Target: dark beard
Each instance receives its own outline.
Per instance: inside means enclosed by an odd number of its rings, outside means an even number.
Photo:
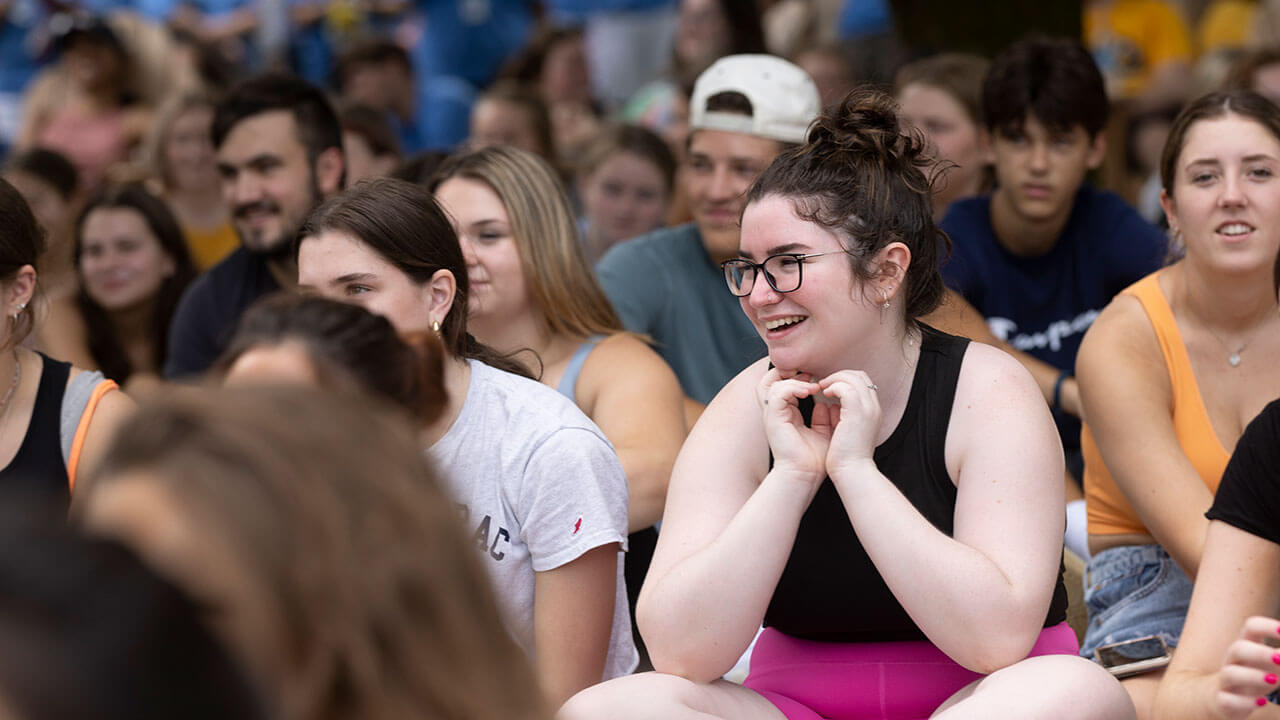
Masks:
[[[311,196],[310,207],[304,217],[297,222],[294,226],[286,229],[272,242],[263,247],[249,244],[241,237],[241,245],[245,250],[269,263],[275,264],[286,260],[292,262],[298,235],[311,213],[323,200],[314,172],[309,177]]]

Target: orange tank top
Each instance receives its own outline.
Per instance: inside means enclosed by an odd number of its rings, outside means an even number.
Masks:
[[[1175,433],[1180,446],[1209,490],[1215,493],[1230,456],[1217,437],[1200,394],[1187,352],[1170,306],[1159,284],[1158,272],[1145,277],[1122,292],[1139,300],[1154,329],[1168,370],[1172,391],[1172,417]],[[1087,423],[1082,428],[1081,445],[1085,465],[1083,482],[1085,491],[1089,533],[1101,535],[1149,532],[1106,468]]]

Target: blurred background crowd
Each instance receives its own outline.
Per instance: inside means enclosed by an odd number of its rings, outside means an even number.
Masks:
[[[825,145],[868,147],[845,167],[861,193],[867,163],[896,168],[898,199],[922,203],[926,243],[908,248],[927,268],[940,307],[906,314],[900,347],[915,353],[917,322],[1003,348],[1025,366],[1056,426],[1066,461],[1046,463],[1067,515],[1059,581],[1041,633],[1062,625],[1069,654],[1148,633],[1175,647],[1189,606],[1216,486],[1244,429],[1280,391],[1280,369],[1258,361],[1280,350],[1278,230],[1280,186],[1280,0],[1091,0],[1034,4],[935,0],[0,0],[0,303],[9,320],[1,348],[0,477],[27,497],[0,505],[0,717],[542,718],[594,684],[652,667],[635,615],[683,443],[717,444],[692,430],[715,396],[799,316],[752,323],[757,271],[778,296],[801,289],[801,272],[740,251],[747,194],[764,171]],[[1120,551],[1169,582],[1160,626],[1110,611],[1146,589],[1100,590]],[[1227,640],[1202,630],[1185,656],[1201,682],[1216,670]],[[1157,675],[1124,684],[1140,719],[1157,716]],[[876,290],[872,311],[899,313],[915,276]],[[1180,166],[1189,157],[1248,178],[1240,187]],[[1266,247],[1242,261],[1217,246],[1243,237]],[[1266,597],[1247,614],[1280,615],[1280,579]],[[268,379],[323,388],[219,389]],[[686,492],[670,534],[681,538],[693,513]],[[951,255],[934,263],[934,223],[950,239]],[[1223,625],[1234,636],[1246,614],[1243,599]],[[1148,309],[1135,326],[1111,300]],[[67,694],[52,679],[99,679]],[[805,136],[820,115],[835,139]],[[563,717],[594,717],[591,696]]]

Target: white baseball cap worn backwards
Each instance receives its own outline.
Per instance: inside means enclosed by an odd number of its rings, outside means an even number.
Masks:
[[[690,128],[717,130],[747,134],[797,144],[805,142],[808,128],[821,111],[819,92],[810,76],[798,66],[775,56],[763,54],[742,54],[721,58],[700,75],[695,84],[690,102]],[[746,97],[752,106],[752,116],[728,112],[706,111],[706,103],[710,97],[725,92],[736,92]]]

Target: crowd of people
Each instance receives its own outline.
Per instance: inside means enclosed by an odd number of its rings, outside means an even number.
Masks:
[[[27,719],[192,717],[296,720],[426,718],[688,718],[838,720],[1015,718],[1280,719],[1280,364],[1280,259],[1280,49],[1269,28],[1273,3],[1089,0],[1077,39],[1030,33],[990,56],[913,48],[895,35],[892,3],[855,0],[373,1],[46,4],[0,0],[0,311],[0,575],[0,716]]]

